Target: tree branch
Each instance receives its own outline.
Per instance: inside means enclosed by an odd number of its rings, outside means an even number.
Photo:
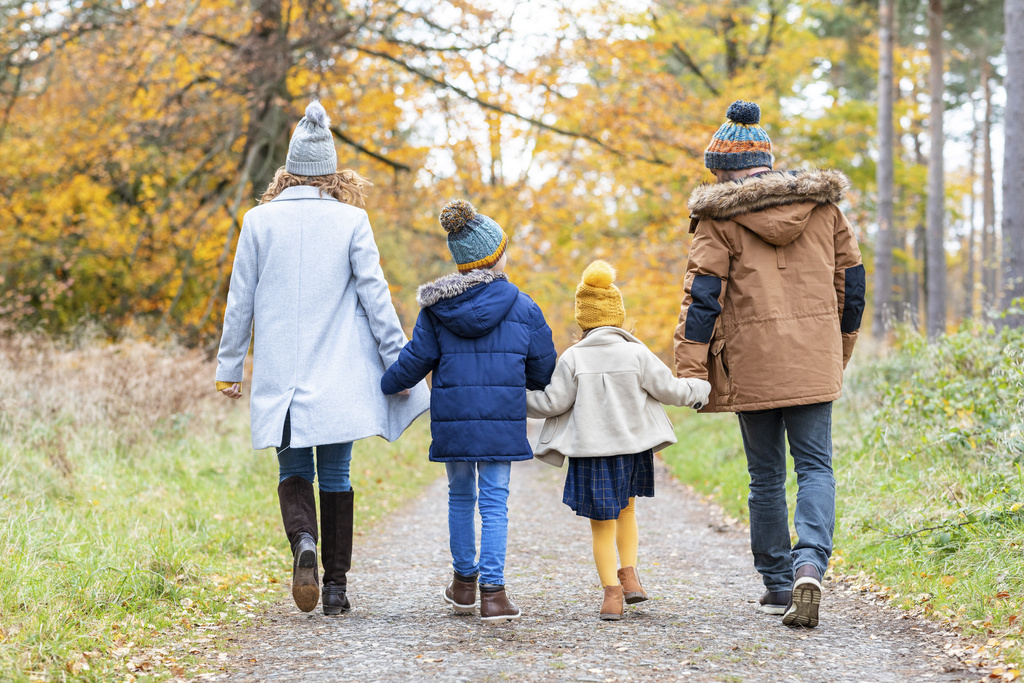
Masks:
[[[331,131],[338,139],[360,152],[369,156],[391,167],[397,171],[411,171],[412,169],[407,165],[389,159],[380,154],[369,149],[347,136],[336,127],[331,126]]]
[[[653,158],[630,155],[607,144],[591,134],[571,130],[551,125],[530,117],[509,110],[471,94],[466,90],[432,75],[386,53],[377,51],[362,47],[354,47],[357,51],[386,60],[415,75],[428,82],[455,93],[468,100],[474,102],[483,108],[516,118],[541,129],[569,137],[585,140],[618,156],[632,158],[658,165],[669,165],[664,160]]]

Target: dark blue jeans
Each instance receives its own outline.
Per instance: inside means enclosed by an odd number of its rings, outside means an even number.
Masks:
[[[835,480],[832,467],[831,415],[832,402],[822,403],[738,414],[750,478],[749,508],[751,548],[756,569],[762,576],[766,588],[772,591],[791,590],[794,578],[794,569],[812,563],[823,577],[831,554],[835,519]],[[785,446],[787,437],[796,472],[798,488],[794,524],[799,541],[791,548],[786,497],[787,466]]]
[[[286,414],[283,431],[282,446],[276,449],[279,462],[279,483],[293,476],[301,476],[312,484],[318,478],[317,487],[322,492],[345,492],[351,490],[350,477],[350,467],[352,448],[352,443],[341,443],[316,446],[316,463],[314,468],[314,451],[313,447],[295,448],[290,447],[290,414]]]

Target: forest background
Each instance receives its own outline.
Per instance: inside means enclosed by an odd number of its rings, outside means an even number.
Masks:
[[[227,623],[250,624],[290,566],[273,501],[274,458],[248,452],[247,415],[214,393],[212,367],[240,221],[282,163],[292,129],[310,98],[321,98],[331,116],[341,163],[374,181],[367,206],[399,314],[408,331],[416,315],[415,287],[452,269],[436,214],[451,197],[466,197],[510,233],[510,277],[542,306],[562,349],[575,334],[572,295],[584,265],[601,256],[616,265],[629,319],[639,337],[668,360],[689,244],[686,201],[694,186],[713,179],[703,166],[703,152],[733,99],[756,101],[780,169],[837,167],[853,180],[844,210],[855,227],[869,272],[869,308],[836,418],[838,525],[832,575],[975,636],[975,649],[960,658],[989,664],[993,678],[1018,679],[1024,619],[1024,334],[1019,299],[1024,293],[1024,0],[625,0],[376,0],[0,0],[0,669],[21,680],[187,677],[211,665],[202,653]],[[675,413],[681,445],[662,454],[673,472],[741,519],[745,516],[746,470],[734,417]],[[428,436],[422,420],[396,445],[360,445],[358,527],[366,528],[436,475],[422,458]]]
[[[877,334],[893,320],[924,325],[927,302],[944,313],[929,316],[942,331],[999,308],[1001,288],[997,192],[1005,95],[1004,4],[995,0],[870,2],[851,0],[697,2],[693,1],[345,2],[334,0],[4,2],[0,62],[0,318],[17,326],[64,334],[84,321],[100,324],[106,336],[169,335],[210,350],[217,340],[239,223],[281,164],[292,128],[311,97],[321,98],[331,115],[342,167],[352,167],[375,182],[368,207],[400,314],[406,326],[415,318],[415,286],[451,269],[436,216],[447,199],[465,196],[510,232],[512,277],[543,306],[563,347],[573,331],[571,296],[580,271],[592,258],[607,257],[618,267],[629,313],[640,337],[667,356],[679,301],[688,245],[686,199],[695,186],[712,178],[703,167],[702,152],[735,98],[758,102],[779,169],[832,166],[854,181],[847,210],[871,267],[877,241],[885,239]],[[929,20],[941,26],[939,52],[929,54]],[[929,192],[936,157],[947,164],[937,192]],[[889,111],[895,136],[885,139],[877,121]],[[876,178],[891,156],[894,170],[880,192]],[[928,213],[928,196],[941,203],[937,218]],[[937,227],[939,257],[926,248]],[[944,138],[932,110],[949,119]],[[930,255],[943,272],[926,276]]]

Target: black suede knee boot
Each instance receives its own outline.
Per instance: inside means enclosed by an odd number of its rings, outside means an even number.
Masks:
[[[328,492],[320,491],[322,555],[323,567],[322,607],[324,615],[337,615],[350,610],[351,606],[346,594],[347,588],[347,573],[351,567],[354,491]]]
[[[304,612],[312,611],[318,602],[319,594],[317,559],[316,555],[317,527],[315,500],[312,483],[299,476],[292,476],[279,484],[278,491],[283,522],[293,555],[292,593],[296,606]]]

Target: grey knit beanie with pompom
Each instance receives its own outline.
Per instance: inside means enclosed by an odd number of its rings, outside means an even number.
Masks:
[[[324,108],[319,101],[314,100],[306,107],[305,115],[296,125],[290,141],[285,167],[287,172],[303,176],[318,176],[334,174],[337,170],[338,161],[330,126],[330,120]]]

